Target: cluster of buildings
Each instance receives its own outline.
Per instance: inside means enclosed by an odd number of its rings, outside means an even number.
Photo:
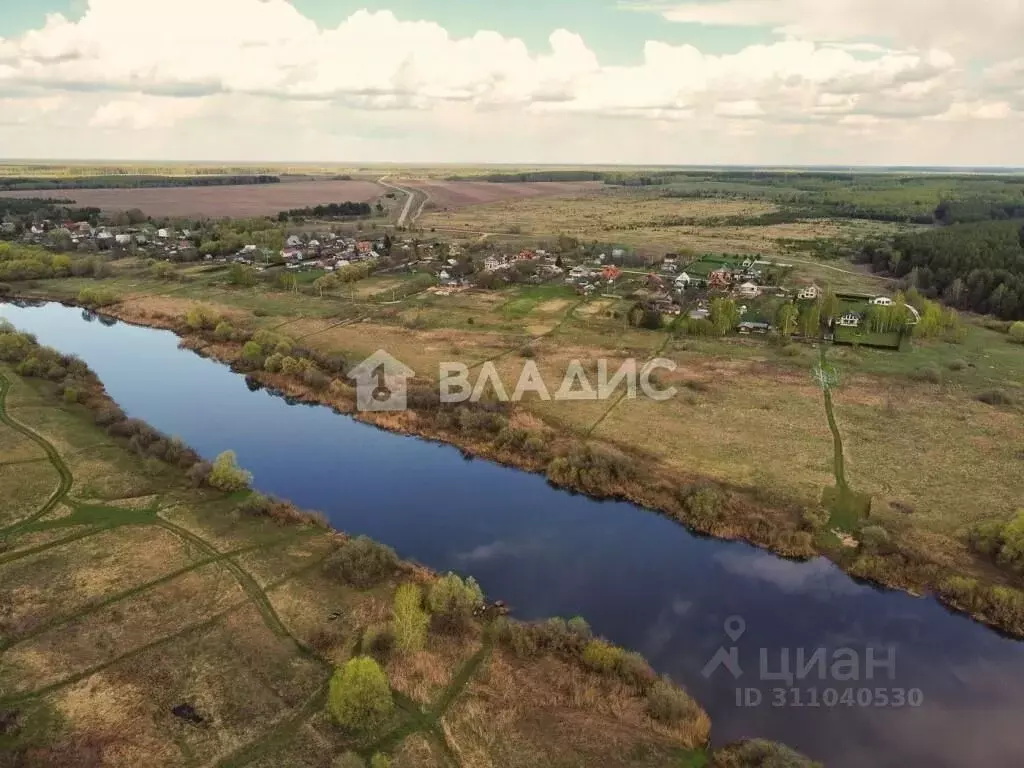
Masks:
[[[292,235],[286,239],[284,248],[278,253],[249,244],[244,246],[231,260],[237,263],[257,266],[282,259],[288,270],[322,269],[329,272],[357,262],[380,259],[388,244],[384,240],[373,241],[341,236],[331,232],[304,236]]]
[[[142,254],[156,258],[173,258],[182,250],[195,248],[192,239],[193,233],[186,228],[178,232],[168,228],[158,228],[150,225],[118,227],[101,225],[94,226],[88,222],[52,222],[48,220],[34,223],[23,230],[19,241],[28,244],[42,246],[57,246],[71,250],[98,251],[135,248]],[[10,235],[18,231],[15,224],[5,223],[0,226],[0,234]]]

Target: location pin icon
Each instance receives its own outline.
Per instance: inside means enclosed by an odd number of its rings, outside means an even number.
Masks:
[[[724,626],[725,631],[730,640],[735,643],[745,633],[745,620],[740,616],[731,616],[726,619]]]

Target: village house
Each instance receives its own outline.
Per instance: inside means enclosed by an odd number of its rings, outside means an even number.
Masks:
[[[755,284],[749,281],[740,285],[737,289],[737,295],[743,298],[755,298],[759,296],[762,290]]]
[[[529,249],[525,249],[515,256],[515,261],[531,261],[537,258],[537,255],[535,251]]]
[[[114,239],[116,244],[123,246],[130,245],[132,241],[132,234],[123,233],[121,234],[117,234]]]
[[[772,330],[772,326],[768,323],[762,322],[745,322],[747,321],[739,323],[738,328],[739,334],[748,335],[752,333],[763,334],[767,334]]]
[[[844,327],[850,327],[855,328],[860,326],[861,322],[861,316],[854,312],[846,312],[837,321],[837,325]]]
[[[878,297],[871,300],[871,304],[877,306],[883,306],[885,307],[893,305],[893,300],[888,297]]]
[[[730,272],[724,269],[718,269],[710,273],[708,279],[708,284],[711,289],[728,289],[732,280]]]
[[[296,249],[302,246],[302,240],[299,236],[295,235],[290,235],[287,239],[285,244],[288,249]]]
[[[685,272],[681,272],[675,279],[674,284],[677,290],[685,290],[689,288],[692,282],[691,277]]]
[[[800,290],[797,297],[802,300],[816,300],[820,297],[821,293],[820,289],[815,285],[811,285]]]
[[[602,279],[610,283],[611,283],[618,279],[622,274],[622,269],[612,265],[608,265],[602,268],[601,275]]]

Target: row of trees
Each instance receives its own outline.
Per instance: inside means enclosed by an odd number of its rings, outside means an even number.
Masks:
[[[283,211],[278,214],[278,221],[285,222],[291,219],[304,219],[308,218],[325,219],[366,217],[372,215],[372,209],[369,203],[363,202],[341,202],[294,209]]]
[[[37,177],[0,177],[0,190],[7,191],[42,190],[63,190],[101,188],[129,188],[194,187],[267,184],[280,182],[280,177],[267,175],[172,176],[133,175],[108,175],[73,178]]]

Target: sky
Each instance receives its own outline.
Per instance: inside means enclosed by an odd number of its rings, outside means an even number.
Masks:
[[[655,164],[1024,166],[1024,0],[0,0],[0,158],[365,163]]]

